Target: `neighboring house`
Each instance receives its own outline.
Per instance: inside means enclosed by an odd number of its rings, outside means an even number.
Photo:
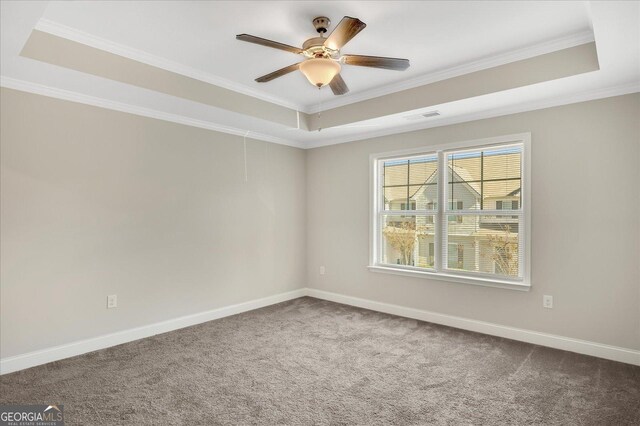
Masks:
[[[508,152],[487,156],[471,156],[448,160],[447,187],[449,210],[505,210],[506,215],[447,215],[446,224],[448,228],[447,255],[447,268],[510,275],[517,275],[518,218],[507,213],[520,207],[520,154]],[[385,164],[385,177],[384,200],[386,210],[414,210],[435,209],[437,201],[437,174],[435,161],[406,161]],[[435,221],[433,216],[416,215],[400,215],[386,217],[385,235],[383,247],[386,262],[426,268],[433,267],[436,251],[434,240]]]

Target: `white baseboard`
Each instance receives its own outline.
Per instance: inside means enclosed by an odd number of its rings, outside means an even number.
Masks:
[[[216,309],[152,324],[66,344],[6,358],[0,359],[0,374],[5,374],[94,351],[194,325],[260,308],[274,304],[301,297],[306,295],[306,288],[295,290]]]
[[[306,295],[316,298],[386,313],[457,328],[510,339],[602,358],[635,365],[640,365],[640,351],[550,334],[500,325],[492,323],[480,321],[385,303],[315,289],[307,288]]]
[[[640,365],[640,351],[512,327],[396,305],[309,288],[295,290],[191,315],[84,340],[6,358],[0,359],[0,374],[5,374],[94,351],[217,319],[256,309],[305,296],[326,300],[376,311],[477,332],[602,358],[636,365]]]

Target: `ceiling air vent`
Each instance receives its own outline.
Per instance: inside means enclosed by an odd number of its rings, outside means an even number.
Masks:
[[[406,116],[405,119],[410,120],[417,120],[421,119],[428,118],[436,117],[441,115],[439,112],[434,110],[435,111],[430,111],[420,114]]]

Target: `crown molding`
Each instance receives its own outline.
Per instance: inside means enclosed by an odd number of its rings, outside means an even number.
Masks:
[[[181,115],[151,109],[83,94],[58,88],[51,87],[35,83],[4,76],[0,76],[0,87],[2,87],[88,105],[132,114],[214,131],[243,137],[247,136],[252,139],[299,148],[306,148],[305,144],[301,142],[280,138],[265,134],[246,130],[207,121],[200,120]]]
[[[405,133],[437,127],[490,118],[559,106],[640,92],[640,81],[602,89],[595,89],[539,101],[528,102],[516,105],[481,111],[449,118],[443,118],[439,120],[401,126],[396,126],[346,137],[336,137],[325,140],[308,142],[305,148],[310,149],[391,135]]]
[[[640,92],[640,81],[627,84],[603,89],[590,90],[579,93],[545,100],[526,103],[447,118],[443,118],[439,120],[393,127],[342,137],[330,137],[322,140],[305,142],[279,138],[256,132],[250,132],[248,136],[252,139],[304,149],[309,149],[404,133],[483,119],[496,117],[564,105]],[[87,95],[4,76],[0,76],[0,86],[7,88],[118,111],[132,114],[243,137],[248,134],[246,129],[241,129],[170,113],[150,109]]]
[[[247,86],[173,61],[99,37],[90,34],[42,17],[35,26],[36,30],[47,33],[98,49],[165,70],[189,77],[271,103],[298,111],[307,112],[303,106],[264,93]]]
[[[587,31],[501,54],[485,57],[472,62],[444,69],[381,87],[323,101],[320,108],[317,104],[302,105],[269,95],[242,84],[228,80],[200,70],[120,44],[90,34],[42,17],[36,25],[35,29],[118,55],[165,70],[183,75],[268,102],[308,114],[312,114],[413,88],[482,70],[595,41],[593,31]]]
[[[489,56],[467,63],[426,74],[413,78],[341,97],[336,97],[327,101],[323,101],[320,108],[316,105],[303,106],[303,110],[311,114],[331,109],[406,90],[471,73],[534,57],[592,42],[595,42],[593,31],[586,31],[550,41],[496,55]]]

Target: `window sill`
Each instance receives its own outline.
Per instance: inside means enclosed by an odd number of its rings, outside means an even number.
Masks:
[[[367,267],[372,272],[393,274],[414,277],[439,280],[467,284],[489,287],[500,288],[522,291],[529,291],[531,286],[523,282],[503,281],[503,280],[480,278],[424,271],[375,265]]]

